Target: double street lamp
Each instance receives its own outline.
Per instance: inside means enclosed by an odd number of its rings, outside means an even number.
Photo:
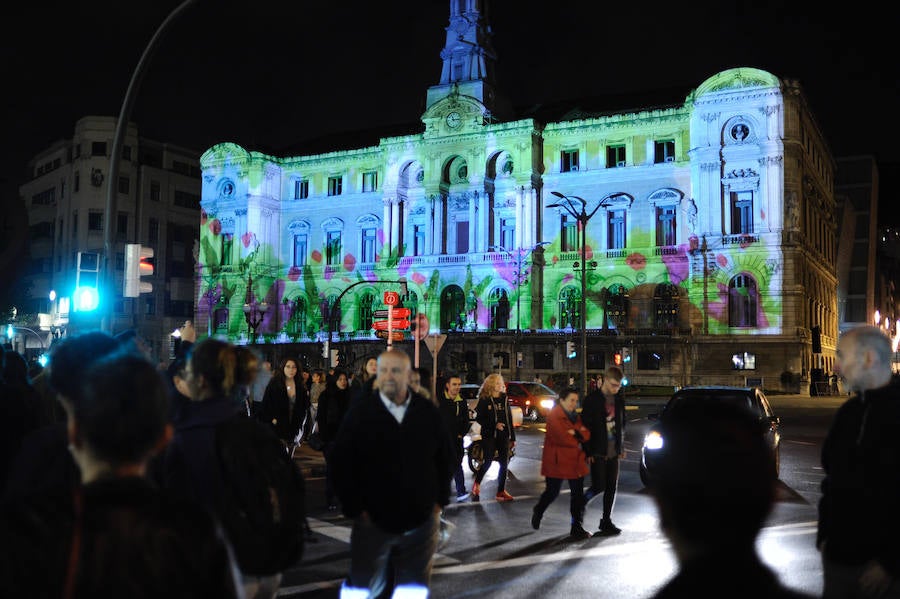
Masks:
[[[242,308],[248,327],[248,332],[250,336],[250,343],[255,343],[257,335],[257,330],[270,306],[264,300],[258,303],[252,293],[252,274],[248,273],[248,281],[245,302]]]
[[[581,330],[580,364],[581,374],[581,388],[582,394],[586,394],[588,389],[587,382],[587,334],[586,330],[587,316],[586,311],[587,307],[586,294],[587,290],[586,279],[586,234],[587,224],[597,211],[606,204],[601,201],[591,212],[586,211],[587,201],[577,196],[568,196],[556,191],[550,191],[551,194],[561,199],[563,201],[547,205],[547,208],[559,208],[564,210],[577,221],[581,232],[580,252],[581,286],[580,302]],[[575,202],[579,204],[577,208]]]
[[[519,341],[521,333],[521,320],[520,311],[521,287],[526,283],[529,272],[524,269],[526,257],[538,249],[550,243],[551,242],[539,242],[530,248],[517,248],[515,253],[516,259],[516,269],[514,272],[516,291],[516,328],[514,348],[514,357],[516,361],[516,378],[519,379],[519,364],[518,355]],[[488,248],[492,250],[498,250],[512,256],[514,252],[500,245],[495,245]]]

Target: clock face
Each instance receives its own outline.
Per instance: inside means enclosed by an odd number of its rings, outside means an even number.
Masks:
[[[459,113],[454,111],[447,115],[446,120],[447,125],[451,128],[456,128],[460,126],[461,122],[461,117]]]

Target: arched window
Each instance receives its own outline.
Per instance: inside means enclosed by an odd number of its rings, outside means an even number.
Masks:
[[[605,306],[606,316],[615,329],[627,328],[628,316],[629,299],[627,291],[623,285],[619,284],[614,284],[607,289],[606,294]]]
[[[654,296],[655,322],[655,329],[671,330],[677,327],[678,315],[678,289],[671,283],[656,285]]]
[[[287,304],[288,308],[287,313],[286,334],[294,340],[307,335],[307,303],[301,295],[291,300],[287,300]]]
[[[500,288],[496,288],[491,293],[489,297],[490,321],[489,328],[492,330],[501,330],[509,328],[510,303],[508,297],[507,290]]]
[[[442,330],[464,330],[466,319],[466,312],[465,297],[462,289],[456,285],[450,285],[441,293],[440,316],[440,325]]]
[[[570,286],[564,288],[559,295],[558,310],[558,328],[579,328],[581,323],[580,312],[580,292],[574,287]]]
[[[367,290],[360,298],[358,304],[358,324],[357,331],[362,332],[370,331],[373,323],[373,314],[375,299],[375,295],[371,292]]]
[[[757,327],[757,319],[758,293],[756,283],[752,276],[746,273],[741,273],[730,280],[728,285],[729,299],[728,307],[729,313],[729,327]]]
[[[340,332],[342,316],[341,308],[337,303],[338,294],[330,294],[325,299],[322,306],[323,320],[326,330]]]

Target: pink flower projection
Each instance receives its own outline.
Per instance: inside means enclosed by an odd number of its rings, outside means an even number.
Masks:
[[[209,222],[208,226],[213,235],[221,235],[221,224],[218,219],[214,219]]]
[[[413,282],[418,285],[423,285],[427,280],[425,276],[418,272],[414,272],[411,276]]]
[[[635,252],[629,255],[626,259],[626,264],[634,270],[637,271],[643,270],[647,265],[647,260],[646,256],[640,253]]]
[[[248,248],[252,242],[257,238],[254,233],[248,231],[244,233],[241,237],[241,241],[244,247],[244,248]]]
[[[323,258],[322,252],[318,250],[313,250],[311,253],[311,260],[316,263],[321,263]]]
[[[343,265],[344,270],[348,272],[352,272],[356,267],[356,259],[354,255],[348,253],[344,256]]]
[[[297,266],[293,266],[289,269],[287,277],[290,281],[295,282],[299,280],[302,272],[301,268]]]
[[[206,225],[208,218],[207,212],[203,209],[201,209],[201,213],[200,224],[202,226]]]

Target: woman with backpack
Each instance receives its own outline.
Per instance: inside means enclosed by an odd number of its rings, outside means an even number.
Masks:
[[[351,393],[347,375],[343,370],[337,370],[326,378],[325,389],[319,396],[319,404],[317,412],[317,423],[321,439],[324,443],[323,452],[326,464],[326,470],[325,491],[328,510],[333,511],[337,510],[330,457],[332,448],[342,421],[349,408],[351,400]]]

